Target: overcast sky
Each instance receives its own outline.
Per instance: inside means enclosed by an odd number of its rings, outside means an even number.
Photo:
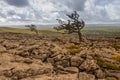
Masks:
[[[70,12],[77,10],[80,15],[80,17],[88,23],[99,23],[97,22],[106,23],[119,23],[120,21],[120,0],[0,0],[0,24],[11,23],[17,23],[15,24],[24,23],[44,23],[44,24],[48,23],[52,24],[53,23],[57,23],[56,19],[58,18],[65,19],[67,18],[65,14],[67,14],[72,13]]]

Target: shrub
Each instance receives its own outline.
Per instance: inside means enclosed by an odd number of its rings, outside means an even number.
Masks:
[[[117,50],[119,50],[120,48],[120,46],[116,44],[114,44],[111,46]]]
[[[120,55],[116,54],[115,56],[114,54],[112,58],[115,60],[120,62]]]
[[[71,45],[66,47],[68,49],[79,49],[79,46],[75,45]]]
[[[74,55],[80,52],[81,50],[79,46],[75,45],[71,45],[67,47],[66,47],[68,51],[68,53],[71,53],[69,54]]]
[[[96,58],[97,62],[97,64],[101,67],[108,69],[116,70],[120,70],[120,67],[118,65],[108,62],[105,61],[100,58]]]

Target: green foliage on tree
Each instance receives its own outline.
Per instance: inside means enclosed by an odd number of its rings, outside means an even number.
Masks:
[[[64,30],[68,31],[68,34],[75,33],[77,33],[79,37],[79,40],[80,42],[83,41],[82,36],[81,30],[84,28],[85,24],[86,23],[82,20],[79,20],[79,15],[75,10],[73,13],[65,15],[70,19],[66,21],[68,22],[67,23],[61,20],[62,19],[57,19],[57,21],[58,21],[60,25],[56,27],[53,28],[59,31],[60,30],[66,29]]]
[[[24,26],[27,27],[32,31],[34,31],[38,36],[38,33],[37,26],[33,24],[29,25]]]

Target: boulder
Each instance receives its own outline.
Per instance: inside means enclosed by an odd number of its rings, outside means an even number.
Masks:
[[[53,66],[55,62],[53,59],[54,58],[47,58],[47,62],[52,64]]]
[[[84,72],[80,72],[79,75],[79,80],[95,80],[95,76],[90,74],[88,74]]]
[[[104,79],[105,77],[105,73],[100,69],[99,69],[95,71],[95,76],[99,79]]]
[[[53,71],[53,66],[50,64],[46,64],[48,63],[44,64],[39,65],[41,64],[32,63],[28,65],[27,64],[19,63],[18,64],[14,63],[16,64],[11,64],[11,65],[13,68],[5,70],[2,70],[0,73],[2,73],[1,76],[5,76],[6,77],[11,78],[11,80],[17,80],[22,79],[28,77],[40,75],[45,75],[43,74],[47,75],[51,75]]]
[[[77,75],[78,74],[59,74],[61,75],[57,75],[53,77],[53,80],[78,80]]]
[[[82,58],[77,56],[73,56],[72,58],[71,56],[71,63],[70,61],[71,66],[73,66],[78,67],[83,61],[83,59]]]
[[[55,61],[59,61],[62,60],[62,59],[64,55],[60,54],[57,54],[53,57],[52,57]]]
[[[70,61],[68,60],[63,60],[55,62],[55,65],[60,65],[64,67],[69,67],[70,65]]]
[[[0,45],[0,52],[5,51],[6,51],[6,48],[4,46]]]
[[[77,67],[67,67],[63,69],[66,70],[64,71],[71,73],[78,73],[79,71]]]
[[[5,49],[14,49],[18,47],[19,47],[19,43],[15,42],[4,41],[2,44],[5,45],[3,46],[7,48]]]
[[[64,67],[60,65],[56,65],[55,67],[54,65],[54,70],[56,74],[68,74],[68,72],[64,71]]]
[[[120,79],[116,79],[115,77],[107,77],[106,80],[118,80]]]
[[[57,67],[53,67],[56,69],[54,69],[56,73],[65,74],[72,74],[80,72],[78,71],[80,70],[76,67],[68,67],[64,68],[63,66],[59,65],[55,66]]]
[[[83,71],[89,71],[87,72],[91,71],[94,71],[100,67],[97,65],[95,60],[90,59],[86,59],[80,66],[79,69]]]

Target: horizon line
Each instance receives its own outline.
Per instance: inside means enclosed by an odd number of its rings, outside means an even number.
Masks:
[[[32,24],[39,25],[56,25],[60,23],[36,23],[30,22],[32,23],[0,23],[0,25],[28,25]],[[120,24],[120,22],[86,22],[86,24]]]

